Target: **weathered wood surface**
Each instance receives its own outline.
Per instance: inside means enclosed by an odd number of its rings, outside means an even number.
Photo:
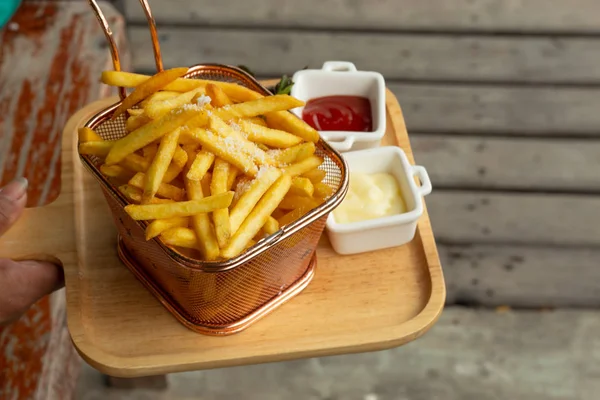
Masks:
[[[61,134],[64,123],[76,110],[89,102],[109,94],[110,90],[99,83],[97,77],[103,69],[111,67],[110,55],[104,44],[104,37],[86,1],[24,3],[13,19],[10,28],[0,32],[0,180],[2,184],[16,176],[26,175],[30,181],[29,206],[46,204],[54,200],[60,191],[61,159]],[[71,397],[78,371],[80,360],[72,344],[66,324],[64,291],[59,291],[37,303],[17,322],[0,330],[0,399],[66,399]],[[14,227],[0,239],[0,254],[6,256],[17,243],[29,254],[40,253],[40,240],[50,247],[60,229],[67,235],[74,234],[63,218],[56,218],[59,214],[64,215],[65,208],[73,208],[72,202],[55,201],[44,208],[28,208]],[[124,45],[124,19],[106,4],[101,4],[119,44]],[[53,249],[65,263],[76,262],[76,254],[67,253],[59,246]],[[123,57],[124,66],[129,64],[129,58]]]
[[[1,51],[0,58],[0,167],[0,183],[4,184],[15,177],[24,176],[29,180],[28,206],[40,206],[52,202],[58,195],[60,188],[60,142],[61,131],[68,118],[78,109],[90,101],[110,93],[110,88],[99,84],[97,78],[104,69],[113,67],[103,34],[87,2],[71,2],[65,3],[45,2],[41,3],[28,3],[22,6],[12,21],[11,28],[0,32]],[[124,25],[110,5],[102,3],[111,27],[123,33]]]
[[[577,32],[581,33],[600,32],[597,16],[600,14],[600,4],[595,0],[411,0],[323,0],[319,1],[275,0],[250,1],[244,0],[175,0],[165,1],[153,0],[151,4],[154,15],[161,24],[180,24],[273,27],[295,27],[354,30],[358,29],[391,30],[400,31],[404,30],[508,32]],[[138,0],[125,0],[126,14],[131,21],[146,22]]]
[[[587,83],[600,81],[600,70],[596,67],[600,61],[600,39],[542,37],[450,36],[446,35],[371,33],[285,30],[281,31],[201,28],[161,27],[159,31],[165,64],[169,66],[187,65],[194,54],[196,63],[213,62],[236,65],[245,63],[259,76],[278,76],[284,73],[290,73],[307,65],[313,68],[320,68],[324,61],[335,59],[353,61],[360,69],[380,71],[388,80],[398,79],[469,81],[554,82],[576,82]],[[152,49],[147,27],[130,27],[130,37],[135,53],[134,69],[150,71],[155,69]]]
[[[499,190],[503,189],[533,191],[600,193],[600,142],[584,139],[580,140],[520,138],[468,137],[451,136],[436,134],[411,134],[411,143],[417,162],[426,166],[435,187],[440,188],[491,189]]]
[[[550,195],[542,193],[499,193],[480,191],[453,191],[437,190],[426,198],[430,213],[435,236],[438,241],[466,244],[475,243],[507,243],[539,245],[585,245],[596,246],[600,245],[600,196],[576,195]]]
[[[417,400],[597,400],[600,389],[599,373],[600,343],[600,315],[594,311],[559,310],[551,312],[526,311],[497,313],[493,311],[464,309],[459,307],[448,307],[429,333],[410,345],[387,351],[213,370],[173,375],[169,377],[171,389],[167,392],[152,394],[141,391],[130,394],[101,387],[96,373],[89,368],[85,370],[78,389],[78,400],[109,399],[113,400],[214,399],[277,400],[335,399],[396,400],[404,399]]]
[[[491,306],[510,305],[514,307],[536,308],[545,307],[600,307],[600,248],[582,248],[515,246],[489,245],[440,245],[438,248],[443,262],[447,288],[447,304],[456,304]]]
[[[523,87],[508,85],[448,85],[431,83],[423,84],[402,84],[390,83],[389,86],[398,98],[403,108],[409,132],[476,134],[484,136],[492,134],[499,135],[509,135],[568,136],[578,135],[596,137],[600,136],[600,90],[593,87],[570,88],[540,87]]]

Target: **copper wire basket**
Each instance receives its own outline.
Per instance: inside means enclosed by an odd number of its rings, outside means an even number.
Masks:
[[[347,166],[341,155],[321,139],[317,144],[316,154],[324,158],[321,168],[327,172],[323,181],[333,189],[333,194],[322,204],[294,222],[284,226],[277,232],[259,241],[237,257],[224,261],[199,261],[167,246],[157,239],[145,241],[146,222],[133,220],[123,209],[129,203],[113,183],[100,172],[100,160],[94,156],[80,155],[82,162],[99,182],[110,208],[119,234],[118,245],[119,257],[130,270],[159,301],[184,325],[197,332],[215,335],[225,335],[241,331],[300,292],[313,279],[316,262],[316,248],[323,231],[328,214],[343,200],[348,188]],[[191,67],[185,77],[237,83],[267,96],[272,94],[249,74],[238,68],[215,64],[204,64]],[[127,135],[124,116],[111,120],[114,110],[119,106],[119,102],[96,114],[84,125],[94,130],[105,140],[115,140]],[[119,56],[108,25],[95,1],[89,0],[103,28],[110,45],[115,70],[120,70]],[[163,69],[154,21],[146,0],[140,0],[149,22],[157,69]],[[125,88],[119,88],[121,99],[125,96]]]

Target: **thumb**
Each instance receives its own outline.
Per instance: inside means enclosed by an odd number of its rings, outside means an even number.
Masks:
[[[32,305],[43,297],[61,288],[64,284],[64,276],[61,266],[49,262],[28,260],[22,261],[15,261],[7,259],[0,259],[0,326],[15,320],[26,311]]]
[[[4,187],[0,189],[0,236],[2,235],[15,223],[22,213],[27,200],[27,190],[28,182],[26,178],[17,178]]]

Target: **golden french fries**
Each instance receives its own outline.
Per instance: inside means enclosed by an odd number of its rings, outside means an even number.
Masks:
[[[162,219],[157,219],[151,222],[147,227],[145,232],[146,236],[146,240],[152,239],[158,236],[162,233],[172,228],[181,227],[188,227],[189,223],[189,217],[174,217],[176,218]]]
[[[142,154],[144,158],[150,162],[152,162],[152,161],[156,154],[158,150],[158,146],[156,143],[152,143],[142,148]]]
[[[163,182],[169,183],[179,176],[179,175],[187,164],[188,156],[186,152],[180,147],[176,147],[175,153],[173,156],[173,160],[164,175]]]
[[[175,68],[150,76],[124,72],[104,71],[101,82],[114,86],[134,88],[112,115],[113,120],[123,113],[127,135],[116,141],[106,141],[90,128],[79,128],[79,150],[81,154],[100,158],[100,172],[117,187],[127,201],[125,211],[133,220],[144,221],[146,241],[154,239],[180,250],[182,255],[206,261],[215,261],[236,257],[265,237],[274,234],[286,225],[294,222],[329,198],[335,190],[324,182],[326,172],[320,168],[324,161],[317,149],[318,132],[288,111],[304,103],[288,95],[266,96],[234,83],[182,78],[188,68]]]
[[[271,112],[265,115],[267,125],[271,128],[282,130],[300,137],[309,142],[316,143],[319,141],[319,135],[317,131],[300,119],[287,112],[280,111],[278,112]]]
[[[321,182],[314,184],[314,197],[320,199],[326,199],[330,197],[334,192],[332,187],[328,185]]]
[[[130,202],[135,203],[140,203],[142,199],[142,190],[134,187],[128,184],[118,186],[118,189]],[[173,200],[167,199],[154,198],[152,201],[153,204],[166,204],[173,203]]]
[[[100,167],[100,171],[105,175],[120,181],[128,181],[133,175],[135,173],[131,171],[118,165],[108,166],[103,163]]]
[[[265,234],[270,235],[278,231],[279,229],[279,224],[277,220],[273,217],[269,216],[266,221],[262,228]]]
[[[183,75],[188,71],[188,68],[182,67],[184,68],[177,68],[161,71],[142,83],[136,86],[135,90],[124,99],[114,112],[111,118],[115,119],[127,110],[142,101],[147,97],[156,92]]]
[[[136,172],[144,172],[149,168],[150,162],[143,157],[137,154],[130,154],[118,164],[128,170]]]
[[[308,178],[301,177],[295,176],[292,181],[292,185],[290,189],[290,194],[293,194],[308,197],[312,197],[314,193],[314,187],[312,183]]]
[[[270,215],[276,208],[288,191],[291,185],[291,176],[283,174],[277,180],[267,191],[233,236],[227,246],[222,250],[221,255],[225,258],[232,258],[241,253],[252,239],[264,225]]]
[[[179,78],[164,87],[164,91],[186,92],[198,88],[205,88],[209,83],[213,83],[217,85],[233,100],[241,102],[258,99],[264,96],[248,88],[232,83],[211,81],[196,79]],[[116,71],[103,71],[101,78],[102,82],[108,85],[119,87],[124,87],[129,88],[136,87],[151,78],[150,76],[128,72]]]
[[[255,178],[250,184],[245,192],[239,198],[230,213],[231,234],[235,234],[244,221],[255,207],[255,206],[269,188],[282,174],[281,170],[268,167],[261,171],[261,175]]]
[[[316,150],[315,144],[311,142],[307,142],[286,149],[276,150],[270,150],[268,153],[277,164],[278,166],[283,167],[293,163],[302,161],[307,158],[314,154]]]
[[[274,96],[264,97],[259,99],[222,107],[215,109],[214,113],[222,119],[227,121],[232,119],[248,117],[254,117],[259,115],[263,115],[267,113],[295,108],[303,105],[303,102],[295,98],[288,95],[272,95]],[[297,118],[290,114],[292,118]]]
[[[192,163],[186,175],[187,179],[194,180],[201,180],[205,175],[208,171],[212,165],[215,159],[214,153],[202,150],[196,153],[195,158]]]
[[[326,171],[324,170],[318,169],[314,169],[306,172],[302,174],[302,176],[307,178],[314,184],[320,183],[326,176]]]
[[[114,144],[114,142],[110,141],[88,141],[79,144],[79,150],[80,154],[89,155],[93,155],[101,157],[105,157],[108,155]]]
[[[299,208],[305,208],[310,209],[318,206],[318,201],[309,197],[301,196],[293,194],[287,194],[282,200],[279,205],[279,208],[286,210],[291,210]]]
[[[126,129],[128,132],[132,132],[140,128],[150,122],[151,120],[146,114],[142,113],[141,114],[135,115],[131,115],[126,121]]]
[[[204,93],[204,88],[198,88],[161,101],[156,101],[149,104],[144,109],[147,116],[151,119],[155,119],[161,117],[171,110],[184,105],[190,103],[196,94]]]
[[[159,146],[157,152],[150,165],[144,179],[144,188],[142,199],[142,204],[148,204],[157,192],[170,165],[176,151],[178,144],[178,139],[181,128],[178,128],[163,137]]]
[[[161,233],[160,237],[163,242],[168,245],[192,249],[197,248],[199,243],[197,239],[197,236],[193,230],[185,227],[173,227]]]
[[[80,143],[82,143],[92,141],[103,141],[102,137],[95,132],[91,129],[86,127],[82,127],[78,129],[78,138]]]
[[[194,216],[198,214],[211,212],[217,209],[229,206],[233,197],[233,192],[227,192],[222,194],[202,198],[198,200],[191,200],[180,202],[161,204],[148,204],[142,205],[132,204],[125,206],[125,211],[135,220],[149,220],[170,218],[179,217],[187,217]]]
[[[280,226],[288,225],[289,224],[299,219],[300,218],[309,211],[310,211],[310,208],[306,207],[301,207],[294,209],[291,211],[289,211],[281,216],[277,220]]]
[[[217,259],[220,253],[219,247],[215,233],[211,226],[211,222],[208,213],[210,211],[214,211],[228,207],[233,197],[233,193],[229,192],[230,195],[228,203],[205,212],[197,212],[191,215],[191,219],[193,230],[197,235],[199,248],[204,258],[209,261]],[[204,196],[201,182],[187,179],[185,181],[188,197],[193,201],[201,201],[208,198]],[[216,197],[227,194],[227,191],[212,197]]]
[[[226,247],[231,235],[231,227],[229,215],[229,208],[216,209],[212,214],[216,236],[220,248]],[[228,191],[227,187],[227,183],[229,171],[229,164],[225,161],[219,158],[218,157],[215,161],[210,187],[210,193],[214,196]]]
[[[291,176],[298,176],[309,171],[318,167],[323,163],[323,158],[313,155],[301,161],[284,168],[283,169],[285,173]]]
[[[166,134],[180,127],[189,119],[198,115],[199,109],[193,106],[189,107],[186,105],[173,110],[159,119],[152,121],[115,142],[106,158],[106,164],[110,165],[118,163],[127,156],[161,138]]]
[[[202,145],[204,149],[225,160],[234,165],[248,175],[253,176],[257,176],[258,168],[251,158],[236,145],[237,141],[234,137],[224,138],[203,129],[196,129],[190,131],[194,138],[196,140]]]
[[[240,120],[238,123],[239,127],[248,134],[248,139],[253,142],[276,148],[289,148],[302,142],[301,138],[287,132],[266,127],[251,122],[246,120]]]
[[[215,107],[221,107],[233,104],[231,100],[223,90],[218,86],[212,83],[206,84],[206,94],[210,97],[211,101],[211,105]]]
[[[179,95],[181,93],[173,91],[168,91],[164,90],[166,91],[160,91],[153,94],[141,102],[140,101],[139,105],[142,109],[142,111],[149,105],[155,102],[160,102],[171,98]]]
[[[156,194],[161,197],[171,199],[177,201],[182,201],[185,197],[185,190],[176,186],[166,183],[160,181]],[[128,181],[128,184],[141,190],[144,190],[146,183],[147,175],[143,173],[139,172]],[[142,203],[144,202],[142,197]]]

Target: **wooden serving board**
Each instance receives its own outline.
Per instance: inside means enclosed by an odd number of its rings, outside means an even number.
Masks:
[[[399,346],[415,339],[428,330],[438,318],[444,305],[445,289],[441,267],[427,212],[421,217],[415,239],[405,246],[370,253],[347,256],[339,256],[332,250],[325,233],[319,245],[316,278],[302,293],[245,331],[228,337],[213,337],[197,334],[181,325],[134,277],[118,259],[116,246],[117,234],[99,185],[81,163],[76,153],[76,131],[92,114],[117,100],[113,98],[89,105],[70,120],[64,132],[64,151],[63,190],[74,195],[75,247],[78,262],[65,264],[68,323],[74,344],[85,360],[103,373],[119,377],[133,377],[209,368],[277,361],[299,358],[378,350]],[[387,132],[384,145],[400,145],[412,160],[412,154],[401,110],[394,95],[387,91]]]

